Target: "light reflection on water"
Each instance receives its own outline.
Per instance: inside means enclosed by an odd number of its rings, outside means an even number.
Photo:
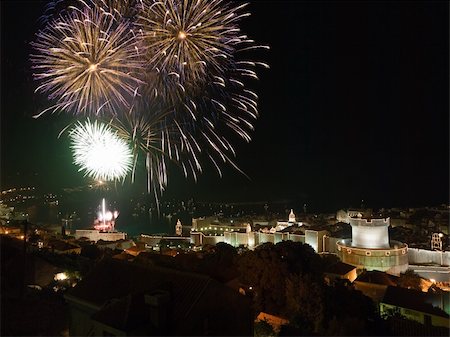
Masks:
[[[71,219],[66,223],[68,229],[73,231],[77,229],[86,229],[91,228],[95,217],[95,211],[88,209],[80,210],[71,216],[71,213],[61,211],[58,206],[34,206],[28,210],[29,222],[40,225],[45,225],[49,224],[53,225],[62,224],[64,219]],[[126,212],[121,212],[117,220],[115,227],[117,231],[122,231],[127,233],[129,237],[137,236],[142,233],[146,234],[165,233],[171,234],[174,230],[176,219],[163,216],[151,215],[153,216],[145,215],[133,216]]]

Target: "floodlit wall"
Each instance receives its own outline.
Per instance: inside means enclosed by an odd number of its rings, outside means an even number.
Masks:
[[[389,218],[383,219],[369,219],[353,218],[349,220],[352,227],[352,247],[369,248],[389,248],[389,233],[388,235]]]
[[[91,241],[95,241],[96,242],[100,240],[107,241],[113,241],[122,240],[126,239],[126,233],[122,232],[101,232],[97,230],[76,230],[75,233],[75,238],[78,239],[82,237],[86,237],[87,238]]]
[[[342,261],[342,262],[350,264],[360,268],[364,268],[368,270],[376,270],[383,271],[395,275],[405,272],[408,268],[408,249],[407,245],[399,242],[392,242],[393,247],[385,249],[368,249],[350,246],[350,239],[346,239],[337,242],[338,254]]]
[[[203,239],[203,245],[215,245],[220,242],[225,242],[225,237],[223,236],[204,236]]]
[[[316,252],[318,252],[319,243],[318,232],[316,231],[305,230],[305,243],[310,245],[314,250]]]
[[[329,232],[322,230],[317,231],[315,230],[306,230],[305,233],[305,243],[310,245],[317,253],[321,253],[328,250],[326,248],[326,245]]]
[[[252,232],[247,233],[239,232],[224,232],[224,234],[219,236],[213,236],[205,235],[201,232],[191,232],[190,238],[190,242],[195,245],[211,244],[213,245],[219,242],[224,242],[235,247],[242,245],[252,248],[261,244],[269,242],[275,244],[279,242],[291,240],[292,241],[305,243],[305,235],[301,235],[288,233],[274,233]],[[319,234],[322,239],[323,235]],[[322,245],[322,241],[320,241],[320,245]],[[313,233],[316,231],[310,231]]]
[[[275,244],[279,242],[286,241],[290,240],[296,242],[305,242],[305,236],[301,235],[286,233],[274,233],[252,232],[248,233],[230,232],[224,232],[225,242],[236,247],[242,245],[248,246],[250,248],[269,242]]]
[[[264,233],[260,232],[259,235],[259,244],[261,244],[269,242],[274,243],[274,239],[275,239],[274,235],[270,233]]]
[[[408,254],[409,264],[428,264],[428,263],[441,265],[448,266],[450,265],[450,251],[435,251],[413,248],[408,249]]]
[[[249,244],[249,234],[251,233],[230,232],[226,232],[224,233],[225,241],[223,241],[233,246],[237,247],[241,245],[248,246]],[[253,237],[253,243],[254,241],[254,235]]]
[[[305,235],[293,234],[289,234],[289,238],[288,239],[294,242],[300,242],[305,243]]]
[[[190,237],[172,236],[151,235],[141,234],[139,238],[139,241],[144,243],[149,246],[155,246],[160,243],[161,240],[165,240],[169,242],[177,243],[181,243],[185,242],[192,243]]]

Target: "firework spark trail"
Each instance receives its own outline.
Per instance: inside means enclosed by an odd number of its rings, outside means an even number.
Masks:
[[[150,93],[156,96],[161,95],[170,103],[177,103],[185,97],[199,93],[205,84],[214,78],[219,85],[226,85],[223,76],[227,68],[232,67],[236,68],[235,54],[249,44],[256,49],[265,46],[252,46],[253,41],[240,33],[238,21],[251,14],[241,11],[248,5],[233,6],[221,0],[205,0],[195,1],[167,0],[158,1],[144,0],[142,4],[143,9],[138,17],[138,25],[142,28],[147,49],[147,63],[149,67],[149,79],[147,83]],[[241,75],[257,78],[256,73],[252,70],[244,67],[255,67],[255,62],[244,62],[239,63]]]
[[[209,158],[221,176],[221,171],[213,157],[220,157],[219,161],[227,162],[236,167],[231,158],[235,156],[235,151],[229,142],[222,135],[230,130],[248,143],[251,139],[250,133],[253,129],[253,123],[258,115],[255,93],[245,88],[247,79],[252,80],[258,79],[255,69],[259,67],[269,68],[267,64],[243,59],[246,50],[269,48],[265,46],[255,45],[253,40],[242,34],[238,25],[241,19],[250,15],[244,11],[246,4],[236,6],[221,0],[142,0],[142,10],[138,16],[138,25],[143,34],[147,69],[145,73],[147,77],[143,97],[158,103],[173,106],[174,112],[172,118],[177,124],[181,136],[183,152],[187,154],[188,165],[183,165],[185,176],[190,172],[196,178],[195,172],[201,172],[201,166],[198,159],[202,152]],[[206,145],[201,151],[198,142]]]
[[[118,135],[111,127],[106,124],[95,121],[92,123],[89,119],[84,123],[79,122],[69,132],[74,159],[74,163],[79,167],[79,171],[84,171],[85,175],[97,180],[104,180],[108,181],[125,179],[132,167],[132,161],[133,157],[132,152],[127,142]]]
[[[51,21],[47,28],[37,34],[37,40],[32,43],[35,53],[31,55],[32,67],[34,71],[34,77],[40,84],[36,90],[47,95],[51,101],[57,101],[54,105],[45,111],[50,110],[54,112],[62,110],[69,111],[75,114],[94,115],[113,114],[129,107],[136,93],[140,82],[136,75],[142,65],[139,56],[139,40],[130,31],[130,26],[129,22],[97,8],[86,7],[81,10],[74,7],[72,11]]]
[[[50,23],[46,29],[38,34],[38,39],[33,45],[37,55],[32,55],[36,79],[42,83],[37,90],[48,95],[56,104],[48,109],[55,111],[65,110],[77,114],[94,115],[101,118],[110,118],[109,127],[116,131],[119,138],[129,144],[132,150],[132,181],[139,158],[144,159],[148,177],[148,191],[153,190],[157,199],[168,184],[167,160],[173,161],[181,167],[185,176],[192,176],[195,181],[202,170],[202,159],[210,161],[221,177],[222,173],[219,163],[228,163],[243,174],[233,159],[237,154],[228,136],[236,135],[249,143],[254,122],[258,117],[257,94],[247,88],[249,81],[258,80],[257,68],[269,68],[266,63],[245,59],[256,49],[269,49],[257,44],[240,31],[239,22],[250,14],[245,11],[247,4],[238,5],[221,0],[57,0],[55,2],[78,1],[78,5],[72,7]]]

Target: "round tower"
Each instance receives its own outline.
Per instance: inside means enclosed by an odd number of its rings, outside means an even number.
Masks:
[[[354,247],[367,248],[390,248],[389,239],[388,228],[390,224],[390,218],[370,219],[363,219],[361,215],[357,215],[359,216],[355,218],[350,218],[350,224],[352,228],[352,241],[351,245]]]
[[[353,265],[360,269],[384,271],[391,274],[398,275],[408,269],[408,257],[407,252],[408,246],[404,243],[389,240],[388,228],[390,224],[390,218],[363,218],[361,214],[357,214],[357,216],[349,219],[350,224],[352,228],[352,238],[340,240],[336,242],[339,256],[343,262]]]

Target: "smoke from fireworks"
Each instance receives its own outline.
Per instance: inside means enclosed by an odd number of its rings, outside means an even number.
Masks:
[[[37,40],[32,45],[36,53],[31,56],[35,78],[40,84],[36,90],[48,95],[51,100],[56,102],[49,110],[57,111],[62,110],[71,112],[75,114],[97,115],[116,112],[129,107],[131,101],[137,92],[139,81],[134,74],[140,69],[141,65],[137,38],[130,30],[129,22],[96,7],[86,7],[81,10],[73,7],[70,13],[60,16],[49,23],[48,27],[37,34]]]
[[[95,121],[93,123],[88,120],[84,123],[78,122],[74,128],[68,132],[72,143],[71,147],[73,151],[74,163],[79,167],[79,171],[84,171],[85,175],[97,180],[119,180],[124,179],[131,170],[133,156],[131,150],[126,142],[108,125]]]

